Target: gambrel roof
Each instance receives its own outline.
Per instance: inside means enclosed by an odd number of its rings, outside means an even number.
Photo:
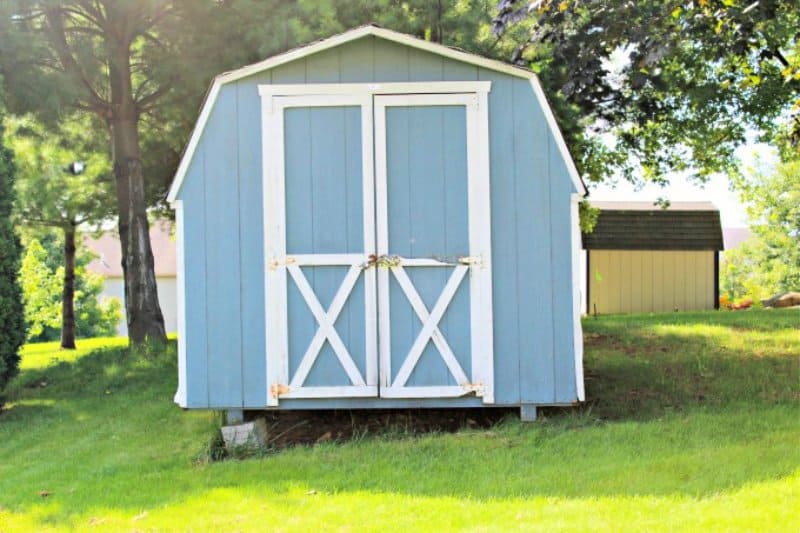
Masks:
[[[302,46],[253,64],[217,76],[213,81],[201,110],[201,112],[175,175],[167,197],[168,202],[173,203],[176,199],[210,114],[222,86],[235,81],[355,40],[370,36],[401,44],[462,62],[520,78],[529,80],[533,91],[538,101],[566,165],[576,190],[584,195],[588,192],[579,174],[556,121],[538,78],[530,70],[473,54],[454,48],[431,42],[373,25],[365,25],[337,35]]]

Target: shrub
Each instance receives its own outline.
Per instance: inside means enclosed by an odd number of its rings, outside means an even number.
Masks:
[[[55,242],[49,242],[51,250],[46,249],[38,239],[33,238],[28,243],[20,271],[20,275],[25,305],[25,320],[28,326],[28,340],[36,342],[58,340],[61,324],[62,296],[64,271],[63,266],[53,267],[57,262],[52,260],[52,256],[58,254]],[[121,316],[121,302],[115,297],[102,302],[98,298],[102,291],[103,277],[86,270],[86,266],[92,257],[86,251],[77,253],[75,275],[75,315],[77,336],[85,338],[114,335]]]
[[[25,339],[24,316],[21,293],[17,278],[21,248],[11,220],[12,207],[14,195],[14,178],[15,170],[11,152],[2,145],[2,125],[0,122],[0,393],[8,381],[18,372],[19,360],[18,351]],[[0,396],[0,406],[3,400]]]

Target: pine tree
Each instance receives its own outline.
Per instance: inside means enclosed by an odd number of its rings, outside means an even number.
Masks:
[[[261,58],[280,43],[287,18],[281,14],[294,3],[271,0],[204,1],[194,0],[4,0],[0,4],[0,72],[7,94],[8,110],[16,115],[31,112],[49,125],[61,123],[75,111],[92,118],[97,138],[102,138],[113,161],[115,208],[121,245],[126,312],[131,343],[166,342],[163,317],[158,298],[148,226],[148,208],[164,199],[165,183],[174,172],[182,142],[176,141],[194,120],[197,106],[212,75]]]
[[[18,352],[25,338],[24,315],[21,292],[17,279],[21,249],[11,218],[14,189],[14,179],[15,169],[11,152],[2,143],[2,123],[0,120],[0,392],[8,382],[17,373],[20,359]]]

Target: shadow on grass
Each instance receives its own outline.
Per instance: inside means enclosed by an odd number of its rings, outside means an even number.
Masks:
[[[707,313],[708,320],[688,320],[676,313],[657,316],[609,317],[585,320],[585,371],[588,404],[596,415],[605,419],[651,419],[672,412],[681,412],[700,407],[719,408],[739,402],[761,405],[797,402],[800,398],[800,322],[795,322],[800,316],[795,310],[779,311],[754,311],[749,313]]]
[[[4,405],[0,412],[0,424],[32,420],[44,420],[52,417],[54,406],[54,402],[50,401],[32,401],[28,400],[23,403],[11,404]]]
[[[175,341],[170,341],[165,349],[161,353],[146,355],[133,352],[126,347],[99,348],[74,359],[64,360],[53,356],[51,364],[42,367],[23,369],[10,385],[6,393],[7,400],[12,402],[25,398],[48,398],[54,400],[72,400],[82,398],[95,397],[128,390],[140,390],[145,387],[174,382],[177,376]]]
[[[465,501],[517,501],[535,498],[578,499],[624,499],[645,497],[714,498],[756,483],[781,481],[799,470],[800,459],[793,444],[798,434],[786,409],[780,406],[756,410],[743,408],[714,413],[699,410],[657,421],[582,425],[575,421],[531,426],[509,423],[490,431],[475,431],[415,438],[373,438],[341,445],[326,444],[312,448],[299,448],[259,459],[218,463],[202,467],[192,466],[186,453],[163,461],[99,460],[80,478],[58,483],[17,483],[17,490],[26,490],[30,496],[10,507],[17,512],[31,512],[57,502],[58,506],[48,508],[44,524],[77,526],[77,520],[111,511],[131,516],[150,510],[174,508],[186,514],[185,504],[201,512],[218,489],[257,508],[260,502],[277,501],[296,506],[310,494],[344,497],[361,494],[423,498],[453,498]],[[46,504],[34,493],[43,487],[53,492]],[[308,513],[310,502],[297,511]],[[393,505],[391,499],[381,501],[382,505]]]
[[[185,413],[171,405],[175,374],[174,353],[152,358],[131,357],[123,350],[100,350],[74,362],[22,373],[12,388],[25,409],[7,419],[6,436],[28,430],[24,460],[42,463],[24,473],[0,466],[0,505],[23,512],[58,502],[46,523],[62,524],[100,509],[113,509],[128,513],[192,501],[225,488],[245,498],[282,498],[297,489],[335,494],[359,492],[482,500],[545,497],[585,498],[681,495],[692,498],[710,496],[754,483],[780,480],[799,471],[797,390],[799,349],[783,316],[775,315],[784,326],[749,328],[736,316],[721,319],[731,335],[755,331],[789,335],[789,351],[780,355],[767,345],[764,355],[754,356],[747,339],[739,343],[726,340],[724,331],[660,330],[663,321],[609,317],[586,325],[587,394],[592,403],[581,411],[555,413],[539,423],[527,425],[509,419],[488,429],[418,436],[366,433],[349,442],[300,447],[252,460],[224,462],[199,466],[192,461],[214,431],[214,417],[207,413]],[[37,408],[34,401],[64,402],[73,419],[31,424],[36,417],[48,416],[45,404]],[[47,504],[36,493],[44,487],[54,493]],[[0,441],[0,463],[10,458]],[[110,390],[113,401],[96,401]],[[71,442],[51,442],[66,433]],[[42,379],[50,380],[45,387],[36,384]]]
[[[770,332],[800,328],[800,309],[752,309],[740,311],[681,312],[665,313],[633,314],[602,315],[598,317],[590,316],[584,318],[583,325],[587,328],[623,328],[631,325],[635,327],[647,327],[655,325],[703,325],[722,326],[736,331],[740,329],[753,331]]]

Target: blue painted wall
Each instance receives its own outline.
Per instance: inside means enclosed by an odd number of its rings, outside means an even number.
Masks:
[[[496,405],[573,403],[577,398],[574,357],[570,233],[570,195],[576,192],[555,141],[528,81],[375,38],[367,37],[223,86],[178,197],[184,203],[186,286],[186,325],[187,383],[187,406],[199,408],[263,408],[266,404],[261,146],[259,84],[285,83],[491,80],[493,88],[489,94],[490,129],[495,385]],[[326,400],[281,400],[281,408],[468,406],[482,405],[478,398],[418,400],[354,399]],[[309,111],[299,111],[293,126],[295,135],[314,135],[308,127]],[[318,229],[343,214],[321,212],[316,206],[311,215]],[[363,317],[353,310],[346,312],[348,335],[356,335]],[[456,316],[443,323],[449,339],[462,327],[463,317]],[[301,179],[286,190],[304,187]],[[359,201],[347,195],[345,203]],[[311,232],[305,238],[323,238]],[[461,237],[453,230],[453,243]],[[351,118],[343,116],[345,129]],[[468,323],[462,340],[469,336]],[[331,194],[351,194],[332,190]]]

